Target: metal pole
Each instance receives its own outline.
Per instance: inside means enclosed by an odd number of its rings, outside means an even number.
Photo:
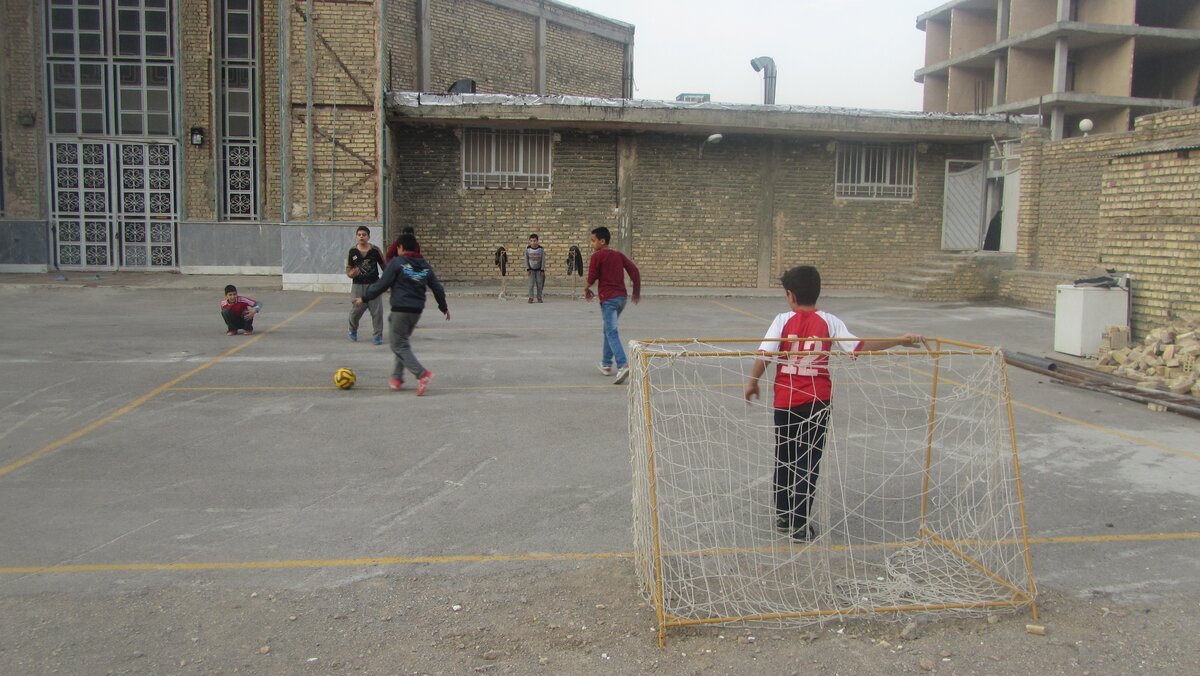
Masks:
[[[306,25],[305,50],[306,78],[306,120],[307,174],[306,179],[307,193],[307,220],[315,221],[314,206],[314,172],[313,125],[312,117],[313,113],[312,84],[313,77],[312,68],[312,33],[313,11],[313,0],[307,0],[305,21]]]
[[[336,221],[335,213],[335,205],[336,195],[335,191],[336,167],[337,133],[336,123],[337,121],[337,109],[338,79],[336,75],[333,79],[333,98],[330,147],[331,152],[330,163],[330,204],[329,221]]]

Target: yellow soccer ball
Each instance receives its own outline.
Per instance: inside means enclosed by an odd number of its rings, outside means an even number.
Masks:
[[[350,368],[340,368],[334,373],[333,380],[334,384],[340,389],[347,390],[354,386],[356,382],[356,375]]]

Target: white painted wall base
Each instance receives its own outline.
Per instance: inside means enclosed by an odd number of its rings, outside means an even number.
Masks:
[[[319,273],[282,273],[282,289],[313,292],[333,292],[350,293],[352,284],[351,279],[340,273],[335,274]]]
[[[181,274],[206,275],[251,275],[278,276],[282,274],[282,268],[278,266],[180,266]]]
[[[0,264],[0,273],[45,273],[50,271],[48,266],[44,264]]]

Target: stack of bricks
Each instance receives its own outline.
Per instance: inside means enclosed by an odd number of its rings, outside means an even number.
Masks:
[[[1103,345],[1097,368],[1103,371],[1138,380],[1140,387],[1196,396],[1200,395],[1200,315],[1178,320],[1169,325],[1155,328],[1149,332],[1141,345],[1117,347],[1122,339],[1127,339],[1128,334],[1110,330],[1105,332],[1105,341],[1111,349],[1105,352]]]

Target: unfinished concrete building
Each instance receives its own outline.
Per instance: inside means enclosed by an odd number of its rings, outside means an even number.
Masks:
[[[928,112],[975,112],[1042,115],[1054,140],[1094,132],[1122,132],[1132,129],[1134,118],[1153,112],[1196,106],[1200,79],[1200,0],[952,0],[917,17],[917,28],[926,32],[925,65],[914,74],[924,86],[924,110]]]

